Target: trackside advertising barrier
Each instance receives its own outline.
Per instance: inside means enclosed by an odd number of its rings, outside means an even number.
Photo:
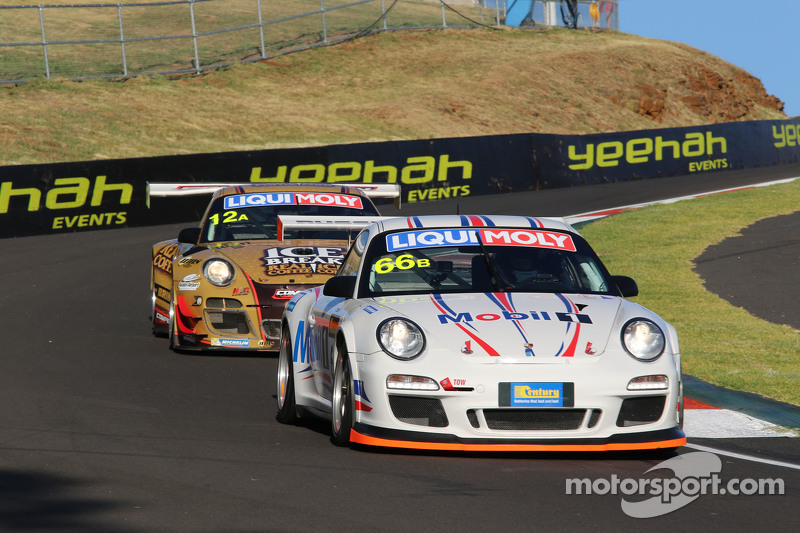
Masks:
[[[208,196],[157,198],[149,196],[148,183],[400,183],[404,203],[483,195],[696,174],[698,181],[711,172],[800,162],[800,121],[796,120],[739,122],[705,126],[583,135],[524,134],[336,145],[316,147],[238,152],[0,167],[0,237],[7,237],[198,221],[208,201]]]

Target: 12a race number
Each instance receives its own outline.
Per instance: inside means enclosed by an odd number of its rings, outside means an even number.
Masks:
[[[232,223],[249,220],[246,214],[240,214],[236,211],[225,211],[223,214],[222,223]],[[212,224],[217,225],[220,223],[220,213],[216,213],[208,217]]]

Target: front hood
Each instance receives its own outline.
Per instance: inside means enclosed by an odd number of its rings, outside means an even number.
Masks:
[[[410,319],[424,329],[430,349],[442,348],[461,351],[465,358],[486,361],[487,355],[502,360],[525,360],[531,362],[553,362],[553,358],[588,357],[600,355],[605,349],[621,304],[621,298],[596,295],[509,293],[483,293],[479,294],[441,294],[407,297],[375,298],[382,306]]]
[[[216,253],[225,257],[240,267],[254,282],[264,284],[322,284],[337,271],[347,250],[347,242],[338,240],[287,240],[283,241],[249,241],[212,243],[207,246]]]

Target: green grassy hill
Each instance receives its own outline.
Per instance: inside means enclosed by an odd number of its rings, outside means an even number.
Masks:
[[[118,81],[39,81],[0,89],[1,165],[7,165],[274,148],[359,142],[533,132],[577,134],[683,126],[733,121],[786,118],[780,100],[766,93],[760,81],[733,65],[685,45],[604,31],[476,29],[391,32],[370,36],[336,46],[303,51],[261,63],[242,65],[196,77],[175,78],[147,77]]]

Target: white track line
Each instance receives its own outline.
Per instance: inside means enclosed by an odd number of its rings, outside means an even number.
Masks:
[[[749,455],[736,453],[718,449],[695,444],[687,443],[684,447],[690,448],[702,451],[710,452],[716,454],[745,460],[755,462],[792,469],[800,470],[800,465],[786,462],[770,460]]]
[[[672,198],[663,200],[623,206],[591,212],[583,213],[565,217],[565,220],[570,224],[589,221],[602,218],[628,210],[635,209],[651,205],[662,204],[669,204],[684,200],[693,199],[711,195],[762,187],[787,183],[800,179],[800,177],[790,178],[725,189],[685,196]]]
[[[689,438],[737,438],[770,437],[798,437],[797,431],[756,418],[740,412],[727,409],[685,409],[684,431]]]

